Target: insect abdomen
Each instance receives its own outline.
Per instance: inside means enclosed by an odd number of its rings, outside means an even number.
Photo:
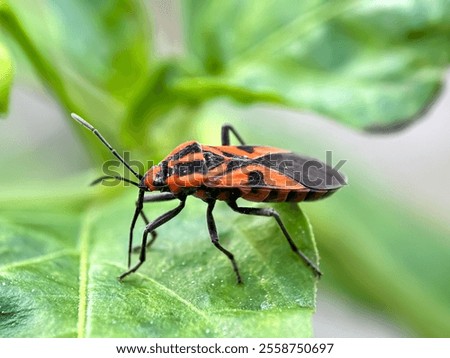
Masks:
[[[299,191],[299,190],[272,189],[268,188],[255,188],[249,189],[245,188],[241,188],[241,197],[246,200],[256,202],[291,202],[312,201],[320,199],[330,195],[335,191],[333,190],[314,190],[312,189]]]

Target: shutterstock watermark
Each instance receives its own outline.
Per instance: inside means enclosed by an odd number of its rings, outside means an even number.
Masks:
[[[154,174],[158,176],[159,182],[173,176],[173,182],[185,187],[198,187],[200,178],[204,179],[204,185],[213,187],[214,185],[230,187],[230,188],[243,186],[250,187],[292,187],[299,183],[313,189],[324,189],[335,188],[347,185],[347,178],[339,171],[348,160],[341,159],[334,166],[332,151],[327,151],[325,163],[319,160],[288,153],[269,154],[255,159],[250,159],[242,157],[216,157],[212,162],[211,157],[205,156],[205,160],[199,160],[197,156],[190,161],[189,154],[181,159],[168,162],[162,162],[157,165],[152,161],[143,162],[131,159],[129,152],[124,152],[123,156],[126,162],[138,173],[145,174],[151,167],[155,166]],[[132,173],[115,158],[102,163],[102,172],[105,179],[101,181],[104,186],[131,186],[130,181],[136,180]],[[116,180],[112,178],[122,178],[126,180]]]

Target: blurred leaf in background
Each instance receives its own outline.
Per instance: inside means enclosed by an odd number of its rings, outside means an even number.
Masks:
[[[177,144],[200,132],[200,139],[217,144],[217,129],[230,106],[262,103],[315,112],[354,128],[381,131],[404,128],[429,107],[439,93],[450,56],[450,4],[443,0],[383,3],[365,0],[256,2],[252,1],[188,1],[166,3],[165,7],[178,6],[181,18],[167,18],[166,24],[183,22],[183,54],[169,58],[161,57],[155,47],[154,9],[139,1],[45,1],[0,1],[0,111],[6,113],[12,73],[10,51],[13,55],[18,81],[28,81],[30,71],[49,91],[65,112],[77,111],[91,121],[117,146],[131,150],[135,158],[158,160]],[[182,316],[189,328],[178,335],[269,336],[276,332],[302,336],[311,335],[311,314],[314,307],[314,282],[300,282],[296,294],[287,294],[275,303],[262,274],[258,273],[243,291],[249,293],[243,306],[251,310],[250,317],[230,313],[231,306],[219,313],[216,301],[203,307],[200,299],[216,276],[210,272],[187,291],[170,287],[184,270],[190,279],[194,269],[214,263],[212,248],[206,256],[190,255],[185,268],[155,248],[155,265],[167,266],[173,276],[158,275],[148,279],[140,276],[125,289],[114,281],[114,272],[120,273],[120,256],[97,255],[107,249],[105,238],[116,241],[111,247],[118,250],[126,234],[126,213],[131,212],[135,200],[128,195],[112,201],[115,191],[101,191],[93,198],[88,190],[77,191],[73,179],[52,194],[43,187],[21,196],[19,189],[1,193],[3,230],[0,237],[2,260],[0,274],[7,288],[0,297],[3,314],[0,328],[4,336],[34,336],[40,304],[53,294],[48,282],[48,270],[60,271],[53,288],[64,296],[67,303],[53,307],[53,327],[57,327],[65,306],[72,308],[63,331],[51,328],[45,336],[81,336],[176,335],[174,327],[154,327],[155,309],[140,309],[146,296],[169,289],[188,303],[195,314]],[[385,188],[368,181],[356,162],[347,167],[351,185],[323,203],[307,206],[319,235],[326,274],[323,284],[395,318],[418,336],[449,336],[450,293],[441,280],[450,272],[446,258],[450,255],[447,229],[430,224],[430,214],[423,212],[419,221],[411,208],[383,195]],[[307,138],[300,147],[295,126],[283,128],[275,121],[255,118],[242,128],[267,143],[305,152],[314,148],[321,134]],[[114,306],[101,294],[112,289],[124,309],[123,318],[140,320],[135,331],[124,331],[99,313]],[[94,158],[109,158],[109,153],[90,135],[76,128]],[[229,282],[224,289],[211,294],[210,299],[225,300],[237,288]],[[245,217],[235,223],[270,229],[270,222]],[[199,232],[202,220],[189,221],[185,215],[182,224],[190,227],[183,236]],[[236,255],[242,255],[250,270],[257,266],[249,252],[236,246]],[[303,215],[297,210],[280,207],[289,223]],[[204,314],[199,332],[192,324],[198,309]],[[239,230],[226,228],[224,236],[249,236]],[[191,252],[193,243],[183,242],[183,246],[169,249]],[[227,314],[227,331],[218,332],[213,325],[223,323]],[[310,230],[305,218],[300,220],[299,233]],[[270,276],[294,280],[295,272]],[[197,217],[203,206],[193,204],[192,216]],[[219,104],[222,97],[236,101],[226,107]],[[339,152],[347,158],[354,154],[343,146]],[[222,315],[215,323],[209,322],[211,313]],[[114,209],[127,198],[128,209]],[[113,236],[108,224],[114,222],[118,228]],[[256,317],[264,317],[262,326],[254,325]],[[227,214],[220,210],[218,220],[226,221]],[[309,249],[314,251],[313,235],[309,235]],[[162,310],[160,320],[171,315]],[[61,230],[61,223],[67,223],[68,230]],[[92,305],[81,297],[90,297]],[[109,323],[112,329],[102,330]],[[292,317],[298,317],[297,327]]]
[[[181,79],[175,86],[195,96],[229,95],[237,100],[246,102],[267,101],[316,112],[357,128],[379,129],[398,126],[414,119],[434,98],[441,85],[444,71],[450,59],[450,33],[448,26],[450,19],[450,4],[445,1],[392,2],[354,1],[287,1],[275,2],[239,1],[207,1],[200,4],[194,0],[184,2],[187,43],[197,74],[191,78]]]
[[[151,56],[152,38],[151,27],[143,3],[139,1],[66,1],[60,2],[41,0],[31,3],[26,0],[4,1],[0,16],[2,29],[7,41],[16,53],[16,58],[27,61],[31,64],[35,72],[64,108],[84,115],[89,118],[95,118],[96,123],[102,123],[105,134],[111,137],[117,130],[124,113],[145,82],[152,66]],[[87,140],[100,157],[107,158],[97,141],[88,137]]]

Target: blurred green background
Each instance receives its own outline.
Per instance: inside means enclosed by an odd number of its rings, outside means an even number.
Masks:
[[[359,1],[201,1],[33,1],[0,1],[0,109],[6,118],[0,122],[1,168],[0,214],[4,228],[0,234],[0,272],[7,285],[15,280],[10,268],[40,251],[36,231],[45,238],[48,233],[60,240],[75,240],[75,246],[82,249],[83,240],[78,241],[79,223],[71,220],[102,205],[111,211],[111,201],[128,188],[90,190],[84,186],[99,174],[102,161],[111,156],[91,135],[70,121],[68,113],[77,112],[89,119],[117,148],[130,150],[134,159],[158,161],[180,142],[193,139],[212,144],[219,144],[219,128],[225,121],[234,124],[249,143],[273,145],[324,159],[326,150],[332,150],[334,160],[348,160],[342,170],[349,176],[349,185],[323,202],[301,204],[313,226],[324,276],[318,284],[317,305],[312,326],[299,331],[298,335],[333,336],[381,336],[450,337],[450,285],[449,170],[448,119],[450,96],[445,84],[450,82],[447,70],[450,57],[450,5],[448,1],[418,1],[411,3]],[[23,317],[1,306],[0,315],[1,336],[29,336],[32,331],[20,326]],[[133,192],[124,211],[128,213],[115,236],[123,240],[133,202]],[[12,291],[0,286],[3,306]],[[68,303],[77,298],[66,294]],[[42,252],[52,252],[50,243]],[[74,334],[68,331],[51,336]]]

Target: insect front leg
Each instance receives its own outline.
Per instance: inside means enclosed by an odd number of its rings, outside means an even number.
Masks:
[[[221,137],[222,145],[225,146],[229,146],[230,144],[230,132],[232,132],[238,140],[242,146],[246,144],[242,138],[232,126],[228,124],[226,124],[222,126]]]
[[[131,222],[129,234],[128,256],[128,268],[130,268],[131,264],[131,258],[133,242],[133,233],[134,229],[137,219],[142,211],[145,191],[142,189],[139,190],[138,198],[136,202],[136,208]]]
[[[283,223],[277,211],[272,208],[263,208],[243,207],[239,207],[235,201],[227,202],[231,209],[239,213],[249,215],[265,216],[274,218],[282,231],[289,244],[291,248],[312,270],[316,276],[320,277],[322,274],[318,267],[300,250],[298,248],[295,244]]]
[[[186,197],[181,197],[183,198],[179,198],[180,204],[175,208],[167,212],[148,224],[144,230],[142,240],[140,253],[139,258],[139,262],[133,267],[119,276],[119,280],[123,280],[127,276],[132,273],[138,270],[141,265],[145,262],[146,258],[146,250],[148,234],[150,233],[173,218],[181,212],[185,205]]]
[[[146,196],[144,196],[143,201],[143,203],[154,202],[159,202],[172,200],[176,198],[172,193],[161,193],[159,194],[154,194]],[[147,249],[153,244],[157,237],[157,232],[155,231],[150,232],[151,236],[152,236],[150,240],[147,244]],[[140,213],[140,214],[147,226],[150,222],[142,209]],[[133,252],[140,252],[141,248],[141,246],[137,246],[133,248],[132,249]],[[138,202],[136,202],[136,207],[138,204]]]
[[[217,201],[213,200],[208,202],[207,215],[207,223],[210,236],[212,243],[222,252],[226,255],[231,262],[234,271],[236,275],[238,285],[242,283],[241,276],[236,262],[233,254],[221,246],[220,244],[215,222],[212,213],[216,202]]]

